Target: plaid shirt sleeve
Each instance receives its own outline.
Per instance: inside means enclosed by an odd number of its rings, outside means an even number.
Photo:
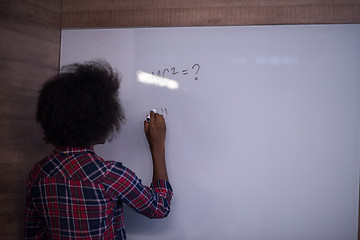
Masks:
[[[27,192],[26,200],[25,213],[25,227],[24,238],[27,239],[42,239],[43,237],[43,232],[41,228],[41,222],[40,217],[37,212],[33,201],[30,196],[30,192]],[[31,183],[31,181],[29,177],[27,181],[28,188],[29,190],[29,186]]]
[[[139,178],[129,169],[125,167],[119,162],[108,162],[109,166],[109,169],[104,179],[104,184],[107,189],[107,192],[110,197],[115,200],[120,200],[136,210],[140,213],[150,218],[162,218],[167,216],[170,211],[170,203],[173,193],[171,185],[168,181],[160,179],[152,183],[150,187],[144,186]]]

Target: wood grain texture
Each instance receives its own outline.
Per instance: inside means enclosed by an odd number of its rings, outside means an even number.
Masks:
[[[248,25],[289,24],[307,24],[350,23],[360,23],[360,0],[297,0],[293,1],[279,0],[242,0],[238,1],[202,0],[185,1],[165,0],[153,1],[145,0],[139,0],[135,1],[127,0],[122,1],[110,0],[99,1],[93,0],[63,0],[62,11],[62,28],[102,28],[127,27],[200,26]]]
[[[33,165],[51,151],[52,147],[45,145],[42,139],[42,131],[35,121],[35,109],[38,92],[43,82],[58,71],[60,43],[61,0],[0,0],[0,104],[0,127],[1,131],[0,140],[0,220],[1,229],[0,239],[23,239],[23,229],[26,186],[26,178]]]

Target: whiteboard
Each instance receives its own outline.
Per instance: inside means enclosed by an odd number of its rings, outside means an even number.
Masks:
[[[127,119],[120,134],[112,142],[96,147],[97,153],[106,159],[120,161],[135,172],[144,184],[150,184],[152,173],[151,157],[143,131],[143,121],[149,110],[156,108],[167,112],[166,121],[167,126],[166,157],[170,181],[174,190],[171,213],[166,219],[150,220],[128,208],[124,209],[127,238],[136,240],[161,239],[230,239],[260,240],[317,239],[356,239],[357,231],[359,184],[359,135],[360,85],[360,25],[300,25],[291,26],[194,27],[69,30],[62,30],[61,65],[103,57],[122,74],[120,97]]]

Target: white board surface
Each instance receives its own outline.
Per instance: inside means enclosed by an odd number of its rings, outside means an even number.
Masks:
[[[253,240],[356,239],[357,234],[359,173],[360,50],[360,25],[305,25],[297,26],[205,27],[70,30],[62,31],[61,65],[103,57],[123,75],[120,96],[126,115],[127,121],[118,137],[110,143],[96,147],[97,153],[106,159],[120,161],[138,174],[144,184],[150,184],[152,173],[151,159],[143,129],[143,122],[148,111],[154,108],[167,110],[167,131],[166,154],[169,177],[174,190],[171,214],[164,220],[150,220],[128,208],[124,210],[128,239],[136,240],[235,239]],[[153,77],[152,73],[163,75],[166,79]]]

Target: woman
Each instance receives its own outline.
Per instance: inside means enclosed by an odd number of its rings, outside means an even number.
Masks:
[[[144,121],[144,128],[151,152],[153,161],[153,180],[150,187],[144,186],[134,173],[119,162],[109,161],[104,160],[94,152],[94,145],[103,143],[111,138],[119,131],[124,118],[123,110],[118,99],[118,93],[120,82],[117,72],[105,61],[92,61],[81,64],[74,64],[63,67],[61,72],[46,82],[41,89],[38,101],[36,116],[44,132],[46,142],[54,145],[54,151],[35,165],[27,180],[27,193],[25,227],[25,239],[126,239],[122,209],[123,202],[149,218],[162,218],[167,216],[170,210],[170,203],[172,195],[172,189],[168,179],[165,161],[165,146],[166,128],[163,116],[150,111],[150,121]]]

